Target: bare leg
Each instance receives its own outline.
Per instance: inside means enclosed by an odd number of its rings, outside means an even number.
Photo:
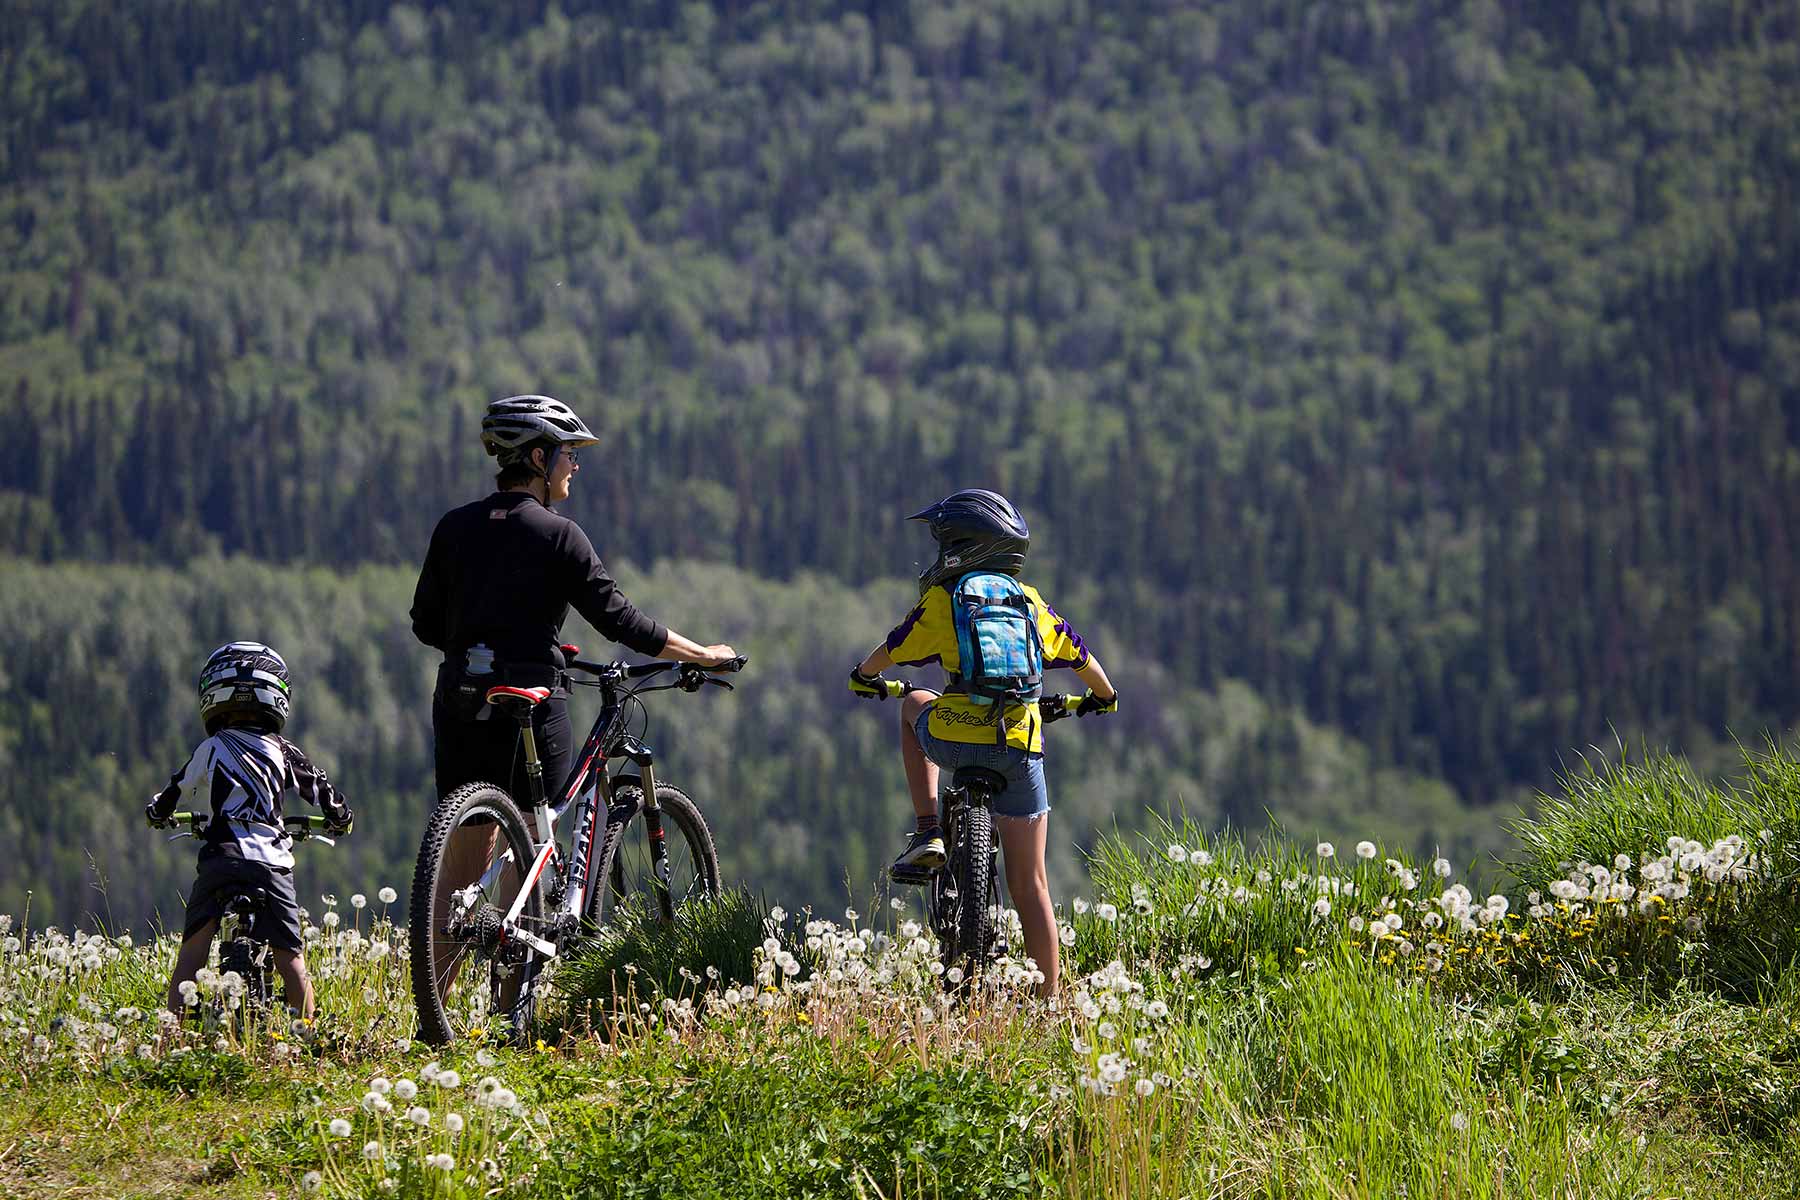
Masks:
[[[937,693],[917,688],[907,693],[901,701],[901,750],[910,799],[916,816],[922,818],[935,816],[937,810],[938,766],[926,756],[919,742],[915,729],[917,718],[929,703],[937,698]]]
[[[284,988],[283,997],[285,1005],[296,1010],[302,1019],[309,1020],[313,1017],[315,1009],[314,994],[302,952],[272,947],[272,953],[276,969],[282,978]]]
[[[180,985],[184,982],[194,980],[199,970],[206,964],[219,922],[215,919],[185,937],[181,945],[166,997],[167,1008],[178,1017],[184,1016],[186,1011],[180,996]]]
[[[1045,999],[1054,996],[1058,989],[1060,948],[1045,866],[1048,814],[1034,818],[1000,816],[997,820],[1009,895],[1023,926],[1026,953],[1034,960],[1045,977],[1038,991]]]

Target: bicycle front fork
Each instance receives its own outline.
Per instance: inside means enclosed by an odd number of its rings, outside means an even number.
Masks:
[[[657,800],[653,750],[632,736],[621,747],[620,753],[638,768],[642,784],[644,821],[649,844],[653,879],[652,886],[659,915],[665,922],[673,917],[672,895],[669,887],[670,869],[661,810]]]

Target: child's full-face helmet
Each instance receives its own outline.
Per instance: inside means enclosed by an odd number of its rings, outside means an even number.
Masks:
[[[966,489],[955,492],[907,519],[927,522],[940,550],[934,562],[919,575],[921,593],[972,571],[985,570],[1018,577],[1029,549],[1030,532],[1023,517],[1006,497],[988,489]]]
[[[252,641],[238,641],[221,646],[210,655],[198,678],[201,718],[209,735],[228,725],[246,725],[277,732],[283,728],[290,712],[291,700],[288,669],[281,655],[268,645]]]

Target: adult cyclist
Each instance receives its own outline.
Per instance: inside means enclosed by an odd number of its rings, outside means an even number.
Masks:
[[[489,686],[551,687],[552,697],[534,709],[533,728],[548,795],[560,800],[574,751],[562,675],[561,628],[571,606],[601,635],[649,657],[714,666],[738,657],[729,644],[700,645],[641,612],[619,589],[581,528],[552,507],[568,498],[581,451],[599,440],[566,404],[545,395],[517,395],[491,402],[481,424],[481,444],[497,461],[496,490],[487,497],[446,512],[434,530],[411,605],[412,628],[418,639],[444,653],[432,701],[435,779],[439,800],[458,787],[478,780],[505,784],[522,801],[529,792],[516,724],[485,705]],[[492,855],[495,827],[457,829],[447,847],[444,875],[452,890],[478,879]]]

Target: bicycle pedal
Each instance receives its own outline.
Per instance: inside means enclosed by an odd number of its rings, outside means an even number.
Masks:
[[[894,866],[889,869],[889,878],[894,883],[911,886],[923,886],[931,883],[938,872],[929,869]]]

